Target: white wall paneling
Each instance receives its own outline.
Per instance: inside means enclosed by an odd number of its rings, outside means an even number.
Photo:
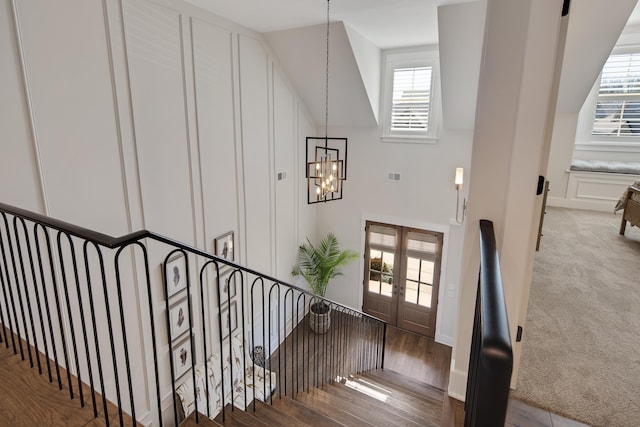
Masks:
[[[290,272],[295,258],[297,243],[296,229],[297,201],[294,183],[301,179],[296,172],[295,162],[297,153],[295,116],[296,106],[296,100],[294,94],[287,84],[282,74],[277,68],[273,67],[272,77],[273,85],[273,119],[275,164],[274,162],[275,180],[275,228],[276,232],[275,247],[276,277],[286,282],[291,280]]]
[[[234,112],[232,64],[232,35],[230,31],[193,18],[191,24],[193,51],[193,72],[194,76],[197,128],[204,221],[205,247],[213,252],[213,238],[232,230],[236,232],[236,241],[238,237],[238,213],[236,196],[238,189],[236,178]]]
[[[0,64],[2,155],[0,159],[0,200],[112,235],[120,235],[144,228],[213,252],[213,239],[232,229],[236,234],[236,261],[287,281],[298,243],[316,235],[316,207],[307,205],[304,175],[304,137],[317,135],[317,126],[259,35],[178,0],[63,0],[55,3],[36,0],[31,2],[7,1],[0,6],[0,45],[7,59]],[[120,329],[126,328],[135,384],[136,414],[146,426],[155,422],[155,390],[147,387],[154,377],[148,315],[147,279],[140,248],[124,250],[119,260],[123,297],[121,304],[116,296],[113,254],[105,254],[107,285],[119,374],[125,374]],[[151,242],[148,247],[149,279],[152,286],[156,337],[161,337],[159,354],[162,407],[170,402],[166,332],[161,265],[168,247]],[[97,340],[104,357],[108,396],[115,398],[106,304],[95,307]],[[88,250],[94,298],[103,293],[97,253]],[[81,324],[92,325],[89,311],[82,319],[76,311],[65,319],[67,337],[72,319],[78,335]],[[78,295],[70,294],[71,303],[89,300],[86,282]],[[291,313],[283,310],[279,314],[291,330]],[[65,264],[66,280],[73,281],[69,258]],[[192,281],[200,266],[190,257]],[[87,366],[79,366],[84,380],[88,380]],[[125,325],[119,322],[120,305],[125,313]],[[278,172],[286,174],[286,178],[276,181]],[[60,284],[63,272],[55,271]],[[199,301],[194,301],[194,310],[200,310]],[[71,250],[63,242],[63,254]],[[214,295],[204,295],[211,304]],[[212,323],[212,310],[206,321]]]
[[[258,270],[268,274],[272,273],[273,260],[272,239],[273,233],[272,210],[272,197],[274,185],[272,151],[270,143],[269,108],[269,93],[268,60],[267,53],[260,42],[253,38],[239,35],[240,104],[242,122],[241,126],[244,180],[244,193],[247,264]]]
[[[297,149],[297,154],[295,166],[296,193],[298,202],[297,229],[297,245],[303,242],[308,238],[313,242],[316,238],[316,205],[311,205],[307,204],[307,182],[305,178],[306,157],[305,146],[307,136],[317,136],[315,125],[310,118],[309,114],[299,100],[296,102],[297,108],[296,138],[295,142]]]
[[[235,261],[240,262],[238,218],[237,194],[238,188],[235,155],[234,93],[232,41],[232,32],[202,20],[192,18],[190,25],[191,31],[196,131],[199,167],[200,198],[202,205],[204,248],[213,254],[215,238],[229,231],[233,231],[236,246],[234,249]],[[206,312],[208,325],[213,325],[212,317],[217,314],[217,296],[208,285],[205,292],[209,306]],[[212,284],[214,268],[207,269],[208,282]],[[215,328],[210,328],[212,333],[216,332]]]
[[[576,172],[572,171],[567,173],[568,177],[568,182],[565,197],[550,198],[548,204],[552,206],[594,210],[606,212],[612,212],[618,200],[629,185],[640,179],[640,175],[619,174],[588,172]]]
[[[15,27],[14,12],[10,1],[4,1],[0,6],[0,50],[3,54],[3,60],[0,64],[0,92],[4,101],[0,104],[0,127],[2,134],[0,169],[13,179],[0,179],[0,198],[3,202],[39,212],[45,213],[45,203],[35,140],[36,135],[31,118],[27,81],[24,73],[19,35]]]
[[[25,70],[38,147],[46,189],[50,215],[90,228],[96,228],[106,233],[121,234],[128,230],[122,175],[120,169],[119,143],[113,98],[104,16],[101,2],[79,2],[67,0],[62,3],[40,2],[16,2],[16,14],[23,47]],[[74,7],[75,14],[66,13]],[[50,55],[55,51],[55,61]]]
[[[190,244],[195,240],[193,218],[192,187],[190,168],[186,97],[184,81],[185,77],[182,58],[182,24],[180,12],[146,1],[126,1],[124,5],[125,34],[132,94],[132,103],[142,195],[146,227],[157,232]]]
[[[135,142],[144,223],[146,228],[188,244],[198,244],[194,195],[194,185],[198,183],[193,176],[191,148],[195,143],[190,140],[189,115],[190,95],[187,91],[190,75],[185,66],[185,38],[182,11],[147,1],[123,1],[124,38],[131,95],[131,113]],[[149,248],[149,265],[152,283],[158,284],[163,283],[160,264],[166,255],[166,248],[154,245]],[[164,305],[161,292],[154,302],[158,337],[165,337]],[[166,370],[161,370],[161,394],[164,397],[171,392]],[[163,366],[168,366],[170,354],[168,347],[159,347],[159,363]],[[189,268],[196,269],[197,265],[192,261]]]

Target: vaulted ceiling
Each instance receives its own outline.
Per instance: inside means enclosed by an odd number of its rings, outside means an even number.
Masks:
[[[330,0],[332,28],[331,53],[330,126],[376,126],[378,118],[379,84],[380,72],[379,57],[381,49],[401,47],[438,44],[438,6],[467,2],[472,0]],[[309,110],[317,126],[324,125],[324,43],[327,7],[327,0],[185,0],[189,2],[263,34]],[[558,112],[578,112],[625,24],[640,24],[640,7],[636,6],[637,0],[572,0],[559,96]]]

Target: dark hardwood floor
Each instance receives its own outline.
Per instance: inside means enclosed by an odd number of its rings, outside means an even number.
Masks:
[[[70,394],[66,370],[62,367],[56,368],[54,362],[50,360],[53,382],[49,382],[46,356],[39,352],[37,357],[35,347],[30,347],[35,366],[30,366],[26,342],[13,335],[17,347],[21,341],[25,356],[25,361],[21,357],[18,350],[15,354],[12,345],[4,342],[0,342],[0,426],[23,426],[27,427],[40,426],[107,426],[101,394],[95,393],[98,417],[95,417],[90,396],[91,392],[89,386],[83,385],[84,405],[81,405],[76,376],[70,375],[74,398],[70,399]],[[109,425],[114,426],[120,425],[118,408],[110,402],[107,402]],[[123,425],[133,425],[131,417],[122,411]],[[37,363],[38,356],[41,362],[42,374],[38,370]],[[57,382],[60,377],[61,389]],[[7,330],[7,335],[11,337],[11,332]]]
[[[437,343],[432,339],[395,328],[389,326],[387,337],[387,346],[385,358],[385,369],[391,370],[410,377],[446,391],[448,387],[451,353],[451,349],[444,345]],[[586,425],[529,405],[519,400],[510,399],[505,426],[511,427],[585,427]],[[447,427],[458,427],[464,425],[464,404],[456,399],[449,397],[445,394],[441,425]]]
[[[81,409],[77,399],[69,400],[68,389],[58,390],[57,383],[50,384],[45,377],[37,374],[37,369],[29,367],[28,362],[21,361],[19,355],[14,355],[12,349],[6,349],[3,344],[0,348],[0,375],[3,379],[0,383],[0,406],[4,415],[0,418],[0,426],[69,425],[104,425],[104,418],[93,418],[93,411],[87,406]],[[462,426],[464,421],[464,408],[462,403],[446,395],[448,385],[451,351],[449,347],[436,343],[434,340],[394,328],[389,326],[386,340],[385,369],[382,376],[405,375],[407,384],[413,382],[427,384],[435,389],[442,389],[445,393],[442,405],[441,426],[452,427]],[[526,404],[518,400],[510,399],[505,426],[536,427],[584,427],[585,425]],[[320,387],[337,396],[341,391],[328,384]],[[293,387],[293,372],[289,372],[288,387]],[[321,391],[315,391],[316,397],[330,398]],[[290,418],[288,423],[280,420],[281,426],[293,423]],[[213,422],[205,425],[217,425]]]

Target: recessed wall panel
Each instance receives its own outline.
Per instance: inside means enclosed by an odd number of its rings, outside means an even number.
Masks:
[[[2,98],[0,105],[0,128],[3,132],[0,144],[0,168],[3,172],[3,176],[7,176],[13,179],[0,179],[0,201],[26,209],[44,213],[44,208],[40,187],[38,165],[36,160],[26,99],[24,83],[13,18],[13,14],[10,3],[5,1],[0,4],[0,52],[3,52],[3,59],[0,63],[0,91]]]
[[[230,31],[199,20],[191,20],[193,51],[197,136],[199,146],[206,247],[213,252],[213,238],[229,231],[235,231],[236,244],[239,238],[238,231],[238,216],[235,150],[234,113],[232,63],[232,36]]]
[[[257,40],[247,37],[239,36],[240,85],[242,124],[242,136],[246,218],[247,266],[262,272],[271,273],[272,268],[271,223],[271,158],[269,145],[268,82],[268,60],[266,52]]]
[[[189,136],[186,122],[185,79],[183,68],[182,18],[179,12],[145,1],[125,1],[124,10],[125,36],[129,66],[135,139],[137,149],[145,224],[146,228],[187,243],[194,243],[192,197],[189,157]]]
[[[27,98],[31,105],[36,141],[42,164],[43,179],[51,216],[110,234],[122,234],[127,232],[126,210],[119,153],[119,141],[116,121],[104,16],[101,2],[55,1],[15,2],[19,35],[22,45],[28,90]]]
[[[298,179],[294,162],[296,152],[295,137],[296,133],[295,120],[295,97],[279,70],[274,68],[273,76],[274,110],[273,114],[274,132],[274,157],[276,177],[275,187],[276,273],[277,277],[287,282],[291,281],[290,271],[295,259],[295,254],[298,243],[296,239],[296,210],[295,184]]]

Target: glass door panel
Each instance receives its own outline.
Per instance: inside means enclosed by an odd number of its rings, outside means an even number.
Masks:
[[[366,231],[365,272],[363,307],[364,311],[389,322],[395,317],[397,309],[397,288],[394,277],[398,236],[397,230],[392,226],[367,222]]]
[[[392,297],[393,281],[393,266],[395,255],[391,253],[373,249],[369,250],[369,282],[368,291],[374,293]]]

